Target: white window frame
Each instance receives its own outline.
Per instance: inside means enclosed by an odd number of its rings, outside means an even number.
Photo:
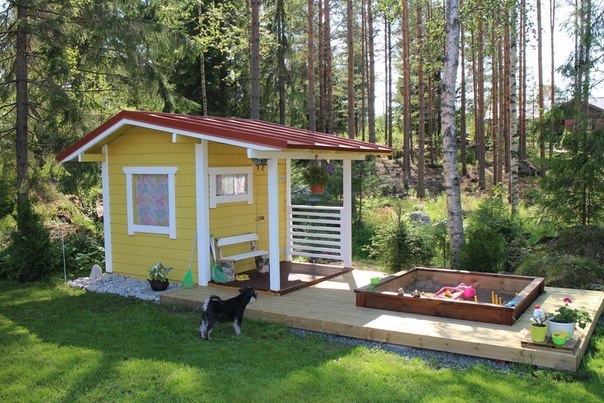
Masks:
[[[143,233],[164,234],[168,234],[171,239],[176,239],[176,223],[175,200],[175,174],[179,169],[176,167],[147,166],[149,167],[123,167],[123,170],[126,175],[126,192],[127,218],[128,234],[133,235],[137,232]],[[143,225],[134,223],[133,179],[132,178],[133,175],[146,175],[168,175],[168,195],[169,225],[165,226]]]
[[[209,168],[210,194],[210,208],[216,208],[216,204],[239,202],[245,201],[249,204],[253,204],[253,169],[249,166],[243,166],[241,167],[225,167]],[[239,174],[243,174],[247,175],[247,194],[239,195],[216,195],[216,175],[237,175]]]

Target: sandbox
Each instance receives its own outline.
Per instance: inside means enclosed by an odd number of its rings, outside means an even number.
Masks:
[[[356,306],[467,320],[508,325],[512,325],[544,290],[544,278],[523,276],[428,268],[415,268],[407,271],[403,271],[382,279],[378,283],[355,289],[356,297]],[[438,298],[435,294],[444,287],[454,287],[462,283],[474,286],[477,298],[463,299],[446,298],[443,294]],[[421,294],[420,298],[410,295],[416,290]]]

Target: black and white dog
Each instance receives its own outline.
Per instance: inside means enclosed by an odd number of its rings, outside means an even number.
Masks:
[[[206,299],[202,307],[202,321],[199,329],[201,338],[208,340],[217,320],[221,322],[226,322],[233,321],[233,327],[237,335],[240,335],[242,321],[245,309],[248,304],[254,302],[257,298],[255,290],[249,287],[243,287],[239,289],[239,295],[233,298],[226,300],[222,300],[219,296],[212,295]]]

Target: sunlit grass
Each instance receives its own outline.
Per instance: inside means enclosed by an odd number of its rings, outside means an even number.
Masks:
[[[114,296],[85,293],[50,284],[37,284],[24,287],[0,281],[0,401],[57,401],[61,400],[108,401],[138,400],[247,401],[476,401],[598,401],[604,393],[604,333],[599,326],[592,350],[577,375],[514,365],[510,373],[501,373],[482,366],[475,366],[468,370],[435,369],[422,359],[409,359],[383,350],[333,343],[314,336],[297,337],[283,325],[245,320],[241,336],[235,336],[230,325],[218,325],[210,341],[201,341],[197,334],[198,313]]]

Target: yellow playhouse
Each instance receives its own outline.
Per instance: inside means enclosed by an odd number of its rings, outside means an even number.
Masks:
[[[136,111],[122,111],[58,155],[58,161],[100,162],[102,166],[106,271],[141,278],[146,277],[148,267],[158,262],[174,267],[170,278],[176,282],[184,277],[191,253],[195,251],[192,267],[196,284],[206,286],[211,280],[212,255],[210,246],[210,234],[214,234],[225,248],[216,252],[225,260],[234,261],[237,273],[256,268],[254,257],[265,254],[268,258],[268,288],[275,293],[283,289],[282,267],[296,256],[314,257],[342,262],[345,269],[352,267],[351,234],[351,160],[364,159],[366,155],[388,154],[393,150],[382,146],[255,120],[198,116]],[[292,159],[316,159],[343,160],[343,206],[291,206],[290,164]],[[312,239],[307,236],[308,228],[312,229]]]

